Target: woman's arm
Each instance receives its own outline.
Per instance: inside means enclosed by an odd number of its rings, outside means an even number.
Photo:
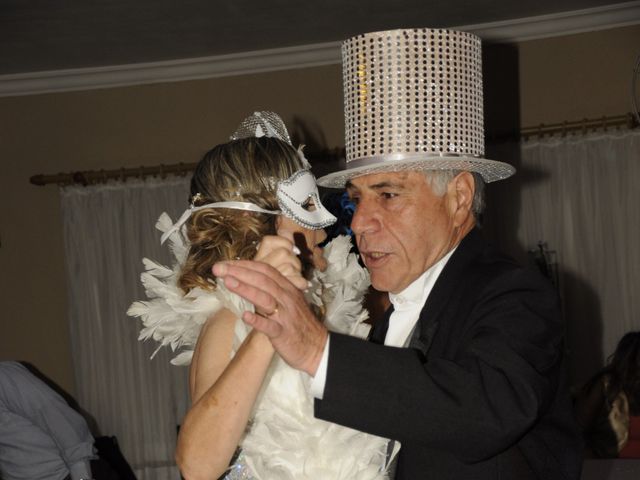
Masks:
[[[215,479],[222,475],[227,468],[245,429],[254,403],[273,355],[273,348],[265,336],[257,332],[250,332],[234,357],[229,361],[236,317],[227,309],[208,320],[199,337],[191,367],[190,378],[192,405],[181,426],[176,453],[176,460],[185,480]]]
[[[265,335],[256,331],[251,331],[231,360],[235,325],[237,318],[233,313],[225,309],[209,319],[202,329],[193,355],[189,380],[192,405],[181,426],[176,453],[176,460],[185,480],[215,479],[222,475],[227,468],[247,425],[253,407],[274,353],[271,343]],[[305,288],[307,283],[300,273],[301,267],[299,260],[293,253],[293,239],[280,236],[264,237],[255,258],[272,266],[300,288]]]

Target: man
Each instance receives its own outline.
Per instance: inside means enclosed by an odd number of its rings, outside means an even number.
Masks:
[[[371,33],[350,39],[343,45],[347,169],[319,179],[321,186],[345,186],[356,205],[351,227],[375,289],[389,292],[392,307],[373,329],[370,342],[327,332],[306,307],[300,293],[273,270],[256,262],[232,262],[214,266],[214,273],[223,277],[228,288],[252,302],[263,315],[245,312],[244,320],[270,337],[275,348],[289,364],[312,375],[317,417],[391,439],[401,444],[394,477],[400,479],[578,479],[581,472],[581,447],[564,378],[562,326],[556,295],[549,282],[487,246],[477,226],[477,216],[481,213],[483,184],[512,175],[512,166],[484,158],[480,41],[472,35],[454,31],[418,29]]]
[[[94,440],[83,417],[70,407],[62,397],[18,362],[6,361],[0,363],[0,478],[7,480],[60,480],[64,479],[79,480],[91,480],[91,471],[90,460],[95,457],[93,449]]]

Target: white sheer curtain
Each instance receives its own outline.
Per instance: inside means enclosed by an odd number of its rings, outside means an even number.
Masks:
[[[141,258],[146,256],[170,265],[167,249],[159,245],[159,232],[153,227],[160,213],[166,210],[174,219],[185,209],[188,197],[188,180],[184,178],[171,178],[166,180],[131,181],[86,187],[68,187],[61,189],[69,299],[69,314],[78,403],[94,417],[102,435],[116,435],[124,455],[140,480],[178,480],[180,476],[174,462],[174,453],[177,430],[188,404],[187,369],[170,365],[167,353],[162,351],[152,360],[148,360],[155,347],[152,343],[142,344],[137,339],[140,326],[137,320],[126,316],[125,312],[132,301],[145,298],[139,279],[142,268]]]
[[[519,172],[510,186],[498,187],[501,192],[490,197],[490,207],[499,212],[498,218],[506,219],[506,228],[515,228],[516,240],[521,249],[532,249],[540,241],[546,241],[549,249],[556,251],[561,293],[566,324],[570,374],[573,385],[579,385],[595,372],[614,349],[621,336],[628,331],[640,329],[640,190],[640,132],[627,131],[622,133],[606,133],[560,137],[521,143],[516,161]],[[493,224],[492,234],[498,241],[501,229]],[[503,156],[507,161],[509,147],[504,147]]]

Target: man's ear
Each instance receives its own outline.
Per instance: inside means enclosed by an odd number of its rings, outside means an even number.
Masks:
[[[455,176],[450,185],[450,192],[453,198],[452,206],[453,212],[453,220],[455,225],[459,226],[465,223],[471,214],[475,189],[475,180],[472,174],[468,171],[464,171]]]

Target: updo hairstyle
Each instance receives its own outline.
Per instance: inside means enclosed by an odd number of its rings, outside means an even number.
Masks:
[[[297,152],[292,146],[278,139],[269,137],[251,137],[231,141],[217,146],[205,154],[196,167],[191,182],[191,195],[195,206],[224,201],[235,201],[250,202],[264,209],[279,210],[276,195],[277,182],[288,178],[303,167]],[[215,290],[215,278],[211,271],[213,264],[219,261],[233,259],[251,259],[255,256],[258,242],[266,235],[275,235],[277,215],[225,208],[208,208],[194,212],[186,224],[186,234],[191,245],[178,282],[184,293],[196,287],[211,290]]]

